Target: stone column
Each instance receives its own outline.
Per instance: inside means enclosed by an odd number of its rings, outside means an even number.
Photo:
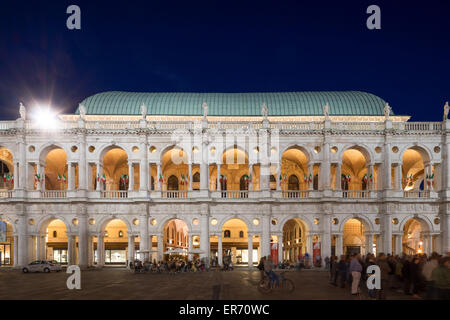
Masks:
[[[366,254],[369,253],[373,253],[373,234],[371,233],[366,232],[365,235],[365,240]]]
[[[202,160],[200,164],[200,190],[205,191],[205,190],[209,190],[209,179],[208,181],[209,175],[209,169],[207,153],[207,144],[203,142],[202,147]]]
[[[336,234],[335,249],[335,254],[339,259],[342,254],[343,256],[343,235],[341,234]]]
[[[83,134],[78,136],[80,143],[80,160],[78,164],[78,189],[81,190],[88,190],[88,188],[87,184],[92,175],[88,178],[87,174],[88,174],[86,158],[86,148],[85,135]]]
[[[433,167],[432,169],[433,164],[430,162],[427,166],[428,175],[430,178],[433,173]],[[432,180],[430,180],[430,185],[429,188],[426,180],[425,182],[426,187],[427,185],[428,190],[433,191],[434,187],[433,189],[433,183],[434,179]]]
[[[384,161],[382,165],[383,169],[383,179],[382,177],[383,183],[383,189],[386,190],[391,190],[392,188],[391,175],[391,147],[389,143],[385,142],[383,150],[384,154]],[[388,139],[388,137],[385,138]]]
[[[74,257],[74,251],[73,253],[74,245],[74,237],[72,234],[68,234],[68,249],[67,253],[68,259],[68,266],[73,265],[75,264]]]
[[[19,160],[19,164],[18,171],[14,171],[14,172],[15,178],[14,176],[15,183],[16,185],[16,180],[20,189],[26,189],[27,184],[26,179],[26,153],[25,136],[19,136],[18,139]]]
[[[312,189],[313,191],[314,180],[313,167],[314,163],[310,160],[308,164],[307,181],[307,189],[311,191]],[[309,178],[311,177],[311,182],[309,182]]]
[[[18,266],[22,267],[28,264],[29,263],[28,258],[28,242],[27,225],[27,221],[26,216],[22,215],[18,215],[18,221]]]
[[[374,183],[373,166],[374,168],[373,164],[369,164],[368,166],[367,173],[367,190],[374,190]],[[370,178],[372,175],[372,183],[370,180],[371,178]]]
[[[96,172],[97,170],[96,179],[97,180],[96,187],[96,191],[98,191],[102,190],[101,185],[101,179],[99,179],[102,175],[102,171],[101,164],[102,163],[98,162],[96,164]]]
[[[252,233],[248,233],[248,267],[252,268],[253,266],[253,235]],[[262,256],[266,256],[262,250]]]
[[[396,186],[396,190],[401,191],[402,191],[402,164],[400,163],[399,162],[395,168],[395,173],[396,183],[395,181]]]
[[[307,245],[307,249],[306,253],[308,253],[309,257],[309,261],[312,267],[314,266],[313,255],[313,235],[312,233],[308,233],[307,238],[307,242],[306,247]]]
[[[335,189],[336,191],[340,191],[341,189],[341,169],[342,163],[338,162],[337,164],[336,162],[335,179]]]
[[[157,237],[157,246],[158,256],[158,260],[161,261],[163,260],[163,235],[161,232]]]
[[[74,190],[75,188],[75,168],[74,163],[69,162],[68,165],[68,190]]]
[[[329,154],[330,150],[329,143],[324,141],[322,153],[323,151],[323,157],[321,167],[320,165],[321,171],[320,170],[321,174],[320,180],[322,181],[322,189],[325,190],[330,190],[331,187],[330,182],[330,158]]]
[[[134,263],[135,249],[135,236],[131,234],[128,234],[128,263],[127,268],[129,268],[130,261]]]
[[[93,259],[94,249],[93,245],[94,243],[93,239],[94,237],[90,235],[88,237],[88,266],[90,267],[94,265]]]
[[[149,250],[149,232],[148,219],[146,215],[141,215],[139,218],[140,224],[139,222],[140,232],[140,250]]]
[[[222,233],[221,233],[219,234],[218,235],[218,262],[219,266],[222,266],[223,264],[223,256],[222,239]]]
[[[157,175],[156,179],[158,188],[156,189],[162,191],[163,182],[160,181],[160,177],[162,174],[162,167],[161,163],[157,163]]]
[[[98,235],[97,240],[97,266],[99,267],[103,267],[105,264],[105,249],[104,236],[104,232],[100,232]]]
[[[253,164],[249,164],[248,166],[249,174],[248,173],[249,177],[249,184],[248,189],[249,191],[253,191]],[[251,181],[250,179],[251,177]]]
[[[78,244],[79,244],[78,251],[78,264],[81,269],[86,269],[88,266],[88,225],[87,216],[85,212],[84,212],[78,216],[78,220],[79,222],[78,226],[79,230],[78,239],[79,239]],[[86,207],[82,209],[85,211]]]
[[[392,218],[391,214],[389,214],[385,213],[382,219],[383,219],[382,230],[383,252],[386,254],[392,253]]]
[[[217,163],[217,190],[220,191],[221,191],[221,185],[220,181],[221,171],[221,164],[219,163]]]
[[[42,188],[42,182],[44,179],[44,175],[45,175],[40,163],[38,162],[36,165],[36,172],[40,177],[40,183],[38,180],[36,183],[36,190],[39,191],[46,188]],[[45,187],[45,184],[44,185]]]
[[[148,191],[149,189],[149,180],[151,180],[149,175],[149,171],[148,150],[148,146],[146,142],[145,141],[141,143],[141,149],[143,153],[143,157],[140,161],[139,170],[139,185],[139,190],[144,191]]]
[[[329,257],[330,259],[331,253],[331,215],[327,214],[324,214],[323,219],[323,229],[321,243],[321,254],[322,262],[324,262],[325,257]],[[325,267],[325,263],[322,263],[322,266]]]
[[[19,166],[20,166],[18,162],[14,159],[13,162],[13,166],[14,166],[13,170],[14,170],[13,174],[14,180],[13,188],[14,190],[18,190],[19,188],[20,179],[19,172]]]
[[[188,260],[191,261],[192,261],[192,253],[189,252],[192,252],[193,248],[193,235],[188,235]]]
[[[192,171],[192,163],[189,163],[188,167],[189,173],[188,171],[189,181],[189,191],[192,191],[193,182]]]
[[[42,255],[41,248],[41,238],[39,234],[38,234],[34,237],[36,237],[36,249],[35,247],[36,253],[36,260],[40,260],[42,259],[41,256]]]
[[[270,254],[270,215],[265,213],[262,217],[262,223],[261,246],[261,255],[264,256],[269,256]]]
[[[128,167],[129,185],[128,190],[131,191],[135,190],[134,189],[134,164],[131,162],[128,163]]]
[[[395,234],[395,254],[401,256],[402,254],[402,235],[401,233],[399,234]]]
[[[16,235],[14,235],[13,252],[13,267],[15,267],[15,268],[19,266],[18,261],[18,236]]]
[[[200,254],[200,258],[205,258],[208,264],[209,264],[210,247],[209,240],[209,219],[207,214],[202,214],[200,218],[201,227],[200,244],[200,248],[202,252],[204,253]]]

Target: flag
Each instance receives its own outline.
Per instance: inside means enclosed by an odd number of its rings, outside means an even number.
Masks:
[[[365,174],[363,178],[364,183],[367,183],[368,179],[367,174]]]
[[[279,179],[280,187],[282,183],[282,176],[280,173]]]
[[[308,181],[308,179],[306,175],[304,175],[304,183],[307,183]]]
[[[183,185],[184,185],[184,181],[183,174],[181,174],[180,179],[180,184]]]
[[[7,179],[6,174],[4,174],[3,179],[4,183],[5,183]]]
[[[311,173],[309,176],[309,183],[312,183],[313,182],[312,175]]]
[[[67,178],[65,174],[63,174],[62,178],[64,183],[65,182],[67,181]]]
[[[61,181],[61,176],[58,172],[57,179],[57,181]]]
[[[98,172],[97,174],[97,182],[101,181],[100,180],[100,176]]]
[[[161,183],[163,183],[164,180],[162,175],[160,172],[159,181]]]
[[[373,181],[373,176],[374,175],[370,174],[369,179],[370,183],[374,182]]]
[[[101,178],[101,182],[104,182],[102,183],[106,182],[106,176],[104,173]]]

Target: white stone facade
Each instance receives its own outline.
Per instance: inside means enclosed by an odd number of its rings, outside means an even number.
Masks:
[[[335,254],[342,254],[342,238],[344,225],[349,218],[358,218],[364,225],[367,249],[371,250],[374,237],[377,243],[377,252],[400,254],[404,224],[412,217],[421,221],[425,252],[449,253],[450,249],[450,156],[450,122],[428,123],[393,122],[380,119],[365,121],[325,119],[317,117],[308,122],[283,122],[272,119],[240,119],[217,122],[202,120],[156,121],[133,118],[122,120],[90,120],[88,115],[83,119],[73,116],[62,117],[60,128],[52,131],[37,128],[31,121],[0,121],[0,146],[11,151],[15,183],[12,190],[0,191],[0,218],[12,225],[14,237],[14,265],[19,268],[34,259],[42,258],[45,247],[42,228],[52,219],[60,219],[65,223],[69,240],[69,263],[78,263],[82,268],[93,265],[92,238],[102,239],[105,225],[113,219],[120,218],[127,224],[129,234],[140,237],[140,250],[151,250],[151,236],[158,236],[158,256],[162,256],[161,238],[165,223],[174,217],[183,220],[188,226],[189,237],[199,235],[202,256],[209,256],[209,235],[222,235],[222,225],[231,218],[239,218],[247,224],[249,234],[260,235],[262,256],[270,255],[270,235],[282,236],[284,223],[293,218],[300,218],[307,227],[307,251],[312,252],[312,236],[317,235],[320,240],[322,257],[330,256],[332,237],[336,239]],[[175,129],[183,129],[197,149],[198,160],[187,147],[190,177],[198,164],[200,175],[199,190],[192,190],[191,178],[185,191],[163,191],[158,181],[163,153],[179,141],[173,141]],[[221,155],[226,149],[220,140],[226,135],[231,144],[246,152],[251,172],[257,172],[247,192],[214,190],[211,174],[218,164],[223,165]],[[135,164],[140,184],[131,183],[128,191],[104,190],[92,188],[92,164],[101,169],[104,153],[114,147],[119,147],[127,153],[131,173]],[[310,185],[306,190],[292,191],[280,190],[279,167],[283,151],[295,145],[307,156],[309,174],[317,167],[319,180],[317,191]],[[365,156],[368,173],[377,168],[377,179],[365,190],[342,191],[338,182],[333,183],[330,167],[335,167],[335,174],[338,178],[343,152],[350,148],[360,150]],[[421,152],[426,173],[435,173],[434,185],[422,190],[403,191],[401,185],[401,175],[396,170],[402,163],[403,152],[412,147]],[[54,147],[63,149],[67,155],[68,181],[66,190],[44,190],[43,184],[34,185],[35,168],[42,174],[46,155]],[[250,132],[257,137],[258,153],[253,152],[252,144],[239,142]],[[269,166],[276,167],[277,190],[270,190]],[[261,137],[278,135],[275,157],[269,152],[275,146]],[[154,171],[155,184],[152,191],[150,175]],[[260,158],[263,153],[268,154],[267,161]],[[198,225],[193,224],[194,219],[199,219]],[[78,250],[76,260],[73,250]],[[136,174],[130,174],[132,182]],[[215,155],[209,152],[214,147]]]

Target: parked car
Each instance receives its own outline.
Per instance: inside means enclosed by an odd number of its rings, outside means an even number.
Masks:
[[[23,273],[34,272],[43,272],[48,273],[52,271],[54,271],[58,272],[62,270],[61,266],[58,262],[54,260],[50,261],[46,260],[37,260],[32,262],[22,269]]]

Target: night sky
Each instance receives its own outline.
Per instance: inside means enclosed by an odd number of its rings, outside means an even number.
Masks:
[[[80,101],[92,94],[109,90],[138,91],[234,92],[277,91],[360,90],[376,94],[390,103],[395,113],[413,115],[412,121],[441,121],[444,102],[450,100],[450,0],[409,1],[298,1],[194,1],[99,1],[0,1],[0,119],[17,119],[19,101],[30,107],[36,103],[51,103],[55,109],[65,113],[73,112]],[[81,30],[71,31],[66,28],[66,9],[71,3],[81,7]],[[381,30],[366,29],[367,7],[375,3],[381,7]]]

